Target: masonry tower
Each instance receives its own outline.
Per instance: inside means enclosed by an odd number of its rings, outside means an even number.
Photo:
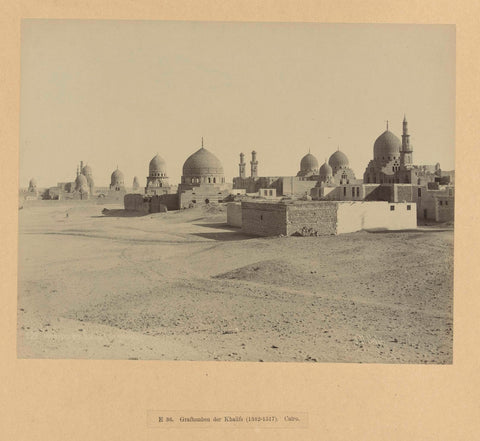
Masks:
[[[255,177],[254,178],[258,177],[258,162],[256,158],[256,151],[254,150],[253,149],[252,153],[251,168],[251,177]]]
[[[245,171],[246,164],[244,158],[245,157],[244,153],[240,153],[239,173],[239,175],[240,178],[245,178],[246,176],[246,169]]]
[[[408,166],[412,165],[413,161],[413,149],[410,145],[410,136],[408,133],[408,123],[404,115],[403,125],[402,142],[402,148],[400,154],[400,162],[401,166]]]

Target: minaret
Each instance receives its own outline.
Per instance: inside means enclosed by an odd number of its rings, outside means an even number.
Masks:
[[[258,162],[256,159],[256,150],[252,151],[251,170],[251,177],[257,177],[258,175]]]
[[[410,145],[410,141],[408,131],[408,123],[404,114],[403,126],[402,141],[402,149],[400,153],[400,161],[401,165],[411,165],[413,162],[413,150]]]
[[[239,177],[242,178],[246,178],[246,169],[245,171],[246,164],[244,160],[245,155],[243,154],[245,153],[240,153],[239,173]]]

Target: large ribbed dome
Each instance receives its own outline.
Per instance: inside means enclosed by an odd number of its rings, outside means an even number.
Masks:
[[[399,156],[401,147],[401,141],[398,137],[388,130],[385,130],[376,140],[374,144],[374,159],[383,159],[387,160],[389,156],[391,158]]]
[[[317,158],[309,152],[308,154],[304,156],[301,160],[300,166],[300,170],[303,172],[307,172],[311,171],[318,170],[319,164]]]
[[[339,168],[348,167],[349,165],[349,161],[347,157],[344,153],[339,150],[338,150],[332,154],[329,159],[328,163],[332,168],[335,171],[339,169]]]
[[[219,174],[223,174],[223,167],[219,159],[212,153],[203,147],[197,151],[190,156],[185,162],[183,166],[183,176],[203,176],[208,175]]]
[[[158,154],[150,161],[149,168],[149,174],[152,176],[156,174],[161,174],[165,175],[166,173],[166,163],[164,159]]]

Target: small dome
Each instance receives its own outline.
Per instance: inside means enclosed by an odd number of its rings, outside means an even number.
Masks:
[[[124,180],[124,176],[122,172],[117,168],[111,175],[111,185],[120,184],[122,184],[123,186]]]
[[[322,176],[331,176],[333,175],[333,171],[331,166],[326,162],[320,167],[319,174]]]
[[[164,159],[158,154],[150,161],[149,168],[149,174],[152,175],[159,173],[164,174],[166,174],[166,163]]]
[[[85,165],[82,170],[81,173],[86,176],[92,175],[92,169],[89,165]]]
[[[185,162],[183,166],[183,176],[199,176],[215,174],[223,174],[223,167],[219,159],[212,153],[203,147],[202,147],[190,156]]]
[[[374,144],[374,158],[379,159],[399,156],[401,148],[401,142],[398,137],[388,130],[385,130],[376,140]]]
[[[303,172],[307,172],[311,171],[318,170],[319,165],[318,161],[316,157],[310,153],[306,154],[301,160],[300,166],[300,170]]]
[[[29,182],[29,187],[35,187],[37,186],[37,182],[35,178],[31,178]]]
[[[332,154],[329,159],[328,163],[332,168],[335,171],[339,169],[340,168],[348,167],[349,165],[349,161],[347,157],[344,153],[339,150],[338,150]]]

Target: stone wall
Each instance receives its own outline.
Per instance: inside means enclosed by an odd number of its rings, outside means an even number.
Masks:
[[[178,210],[179,205],[178,200],[178,194],[165,194],[159,195],[151,196],[150,205],[150,213],[164,212],[166,207],[170,211],[174,210]]]
[[[338,202],[321,201],[312,203],[308,202],[304,203],[298,203],[287,205],[287,235],[292,235],[296,234],[303,235],[336,235],[337,211]]]
[[[140,194],[126,194],[124,198],[124,204],[125,210],[131,211],[135,211],[143,213],[149,213],[150,209],[150,205],[148,200],[144,200],[144,196]]]
[[[417,190],[416,186],[411,185],[407,184],[394,184],[394,193],[392,201],[397,202],[414,202],[414,194]]]
[[[116,191],[114,190],[110,190],[104,195],[106,196],[97,198],[97,204],[121,204],[124,200],[125,195],[127,194],[125,190],[120,190]]]
[[[232,202],[227,204],[227,224],[234,227],[238,227],[241,228],[242,226],[242,210],[241,203]]]
[[[292,203],[242,202],[242,230],[247,234],[262,236],[293,235],[314,236],[333,235],[371,229],[397,230],[417,228],[416,214],[416,205],[412,203],[394,203],[383,201],[366,202],[362,201],[308,201],[302,202],[296,201]]]
[[[437,196],[436,199],[436,207],[435,220],[438,222],[445,222],[454,221],[454,198],[450,196]]]
[[[260,236],[270,236],[287,235],[286,204],[277,203],[255,202],[241,202],[242,218],[242,230],[245,234]]]

